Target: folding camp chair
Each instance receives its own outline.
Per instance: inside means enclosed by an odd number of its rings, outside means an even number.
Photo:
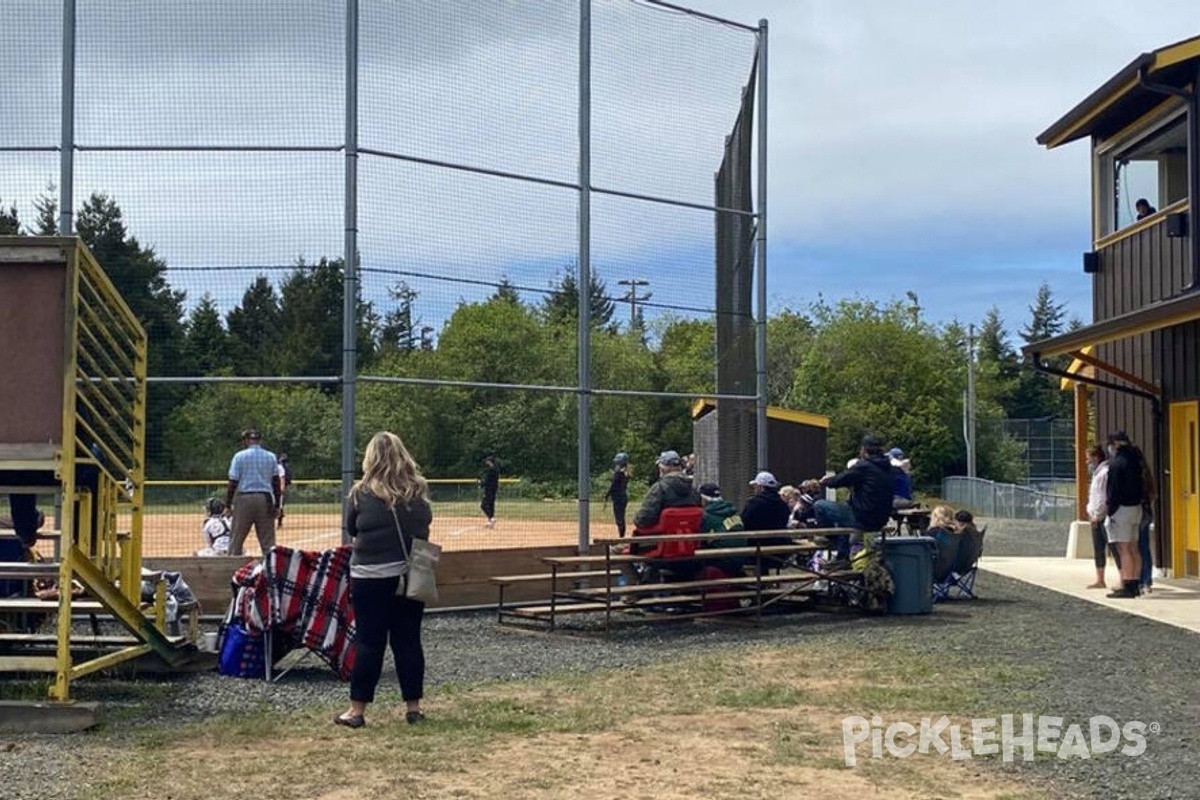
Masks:
[[[977,538],[965,535],[959,546],[955,567],[943,580],[934,582],[933,591],[933,601],[938,602],[955,599],[975,599],[974,586],[977,573],[977,563],[983,552],[984,537],[987,529],[986,525],[978,531]]]

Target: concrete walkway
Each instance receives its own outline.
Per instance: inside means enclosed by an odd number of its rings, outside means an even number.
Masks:
[[[985,555],[979,562],[979,569],[997,574],[1101,605],[1195,632],[1200,634],[1200,581],[1186,580],[1154,579],[1153,593],[1134,599],[1108,599],[1106,591],[1085,588],[1095,579],[1095,569],[1090,559],[1068,559],[1061,557],[1015,557],[989,556]],[[1110,564],[1107,577],[1111,586],[1117,583],[1116,570]]]

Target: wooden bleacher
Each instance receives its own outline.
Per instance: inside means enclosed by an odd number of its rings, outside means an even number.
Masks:
[[[496,576],[490,580],[499,589],[498,616],[499,623],[537,623],[554,631],[561,615],[604,613],[605,632],[617,621],[650,622],[735,614],[760,614],[775,603],[820,595],[819,582],[841,586],[851,593],[861,593],[861,574],[851,570],[829,571],[811,570],[801,558],[823,548],[822,538],[856,533],[849,529],[791,529],[782,531],[677,534],[598,540],[599,553],[562,556],[544,556],[541,560],[551,571],[529,574]],[[651,562],[668,572],[673,565],[731,559],[745,560],[747,573],[723,578],[620,585],[618,579],[623,565]],[[682,540],[697,541],[700,546],[692,555],[675,560],[654,558],[624,551],[630,548]],[[549,584],[549,599],[531,606],[505,603],[505,588],[518,584]],[[644,614],[647,609],[672,608],[672,614]],[[780,539],[789,539],[789,544],[774,543]],[[717,602],[736,600],[735,604]]]

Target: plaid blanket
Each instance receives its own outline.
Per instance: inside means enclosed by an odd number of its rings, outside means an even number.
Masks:
[[[238,570],[232,578],[235,595],[226,618],[226,624],[239,621],[254,635],[271,629],[288,633],[299,645],[319,653],[344,680],[349,677],[354,662],[354,620],[350,597],[350,579],[349,568],[351,548],[343,547],[322,551],[305,551],[276,546],[269,551],[262,564],[251,561]]]

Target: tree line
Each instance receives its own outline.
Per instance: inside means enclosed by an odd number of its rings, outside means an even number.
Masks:
[[[568,264],[532,302],[506,279],[484,301],[460,301],[436,333],[421,329],[415,310],[420,295],[401,280],[389,288],[390,308],[382,314],[371,301],[356,299],[359,374],[380,379],[359,382],[357,412],[360,442],[373,429],[400,431],[431,477],[473,477],[484,454],[496,453],[507,471],[569,496],[575,481],[577,406],[574,392],[428,385],[431,380],[571,387],[577,376],[575,334],[581,293],[586,295],[593,325],[591,370],[595,387],[702,395],[713,391],[716,354],[714,322],[666,312],[651,320],[616,324],[614,299],[598,275],[582,293],[575,271]],[[966,325],[928,321],[915,292],[902,299],[855,298],[831,303],[819,298],[804,309],[782,309],[768,319],[768,388],[770,403],[830,416],[829,461],[834,468],[853,454],[862,433],[869,430],[912,456],[917,486],[936,488],[943,476],[966,473],[962,420],[967,364]],[[261,273],[246,287],[238,304],[224,312],[208,293],[189,309],[185,293],[170,286],[166,261],[131,234],[116,200],[96,192],[78,210],[75,228],[150,333],[150,376],[339,376],[342,356],[343,264],[340,258],[299,259],[277,284]],[[273,384],[249,381],[236,383],[151,384],[148,414],[148,475],[160,479],[212,478],[223,475],[239,429],[251,423],[265,430],[268,447],[289,453],[294,471],[302,477],[336,477],[340,470],[340,388],[339,384]],[[997,308],[977,323],[977,474],[1004,482],[1024,479],[1022,444],[1003,435],[1000,420],[1071,416],[1070,398],[1053,379],[1024,364]],[[616,451],[625,451],[648,474],[657,451],[691,449],[690,404],[679,399],[597,395],[592,399],[592,468],[600,481]],[[1075,325],[1044,283],[1029,306],[1029,318],[1016,334],[1023,343],[1054,336]],[[13,206],[0,203],[0,234],[54,235],[58,210],[50,191],[35,200],[36,219],[24,225]]]

